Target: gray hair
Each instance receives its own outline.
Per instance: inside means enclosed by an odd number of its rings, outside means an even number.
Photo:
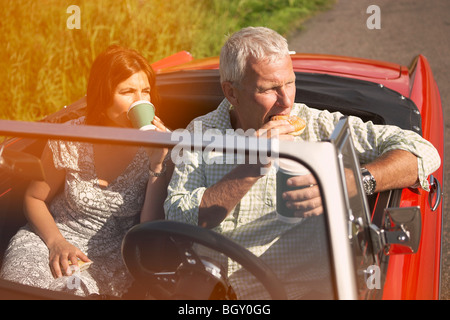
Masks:
[[[244,77],[248,60],[252,57],[258,60],[266,60],[272,62],[289,54],[287,40],[275,31],[264,27],[246,27],[230,36],[222,48],[220,56],[220,82],[229,81],[239,85]]]

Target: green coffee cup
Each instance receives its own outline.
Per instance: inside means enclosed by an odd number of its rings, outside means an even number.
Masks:
[[[291,223],[295,223],[301,221],[302,219],[293,215],[295,210],[289,209],[286,205],[286,201],[282,198],[282,194],[286,191],[292,190],[299,189],[299,187],[291,187],[287,185],[287,180],[292,177],[301,175],[305,175],[310,173],[310,171],[302,165],[296,161],[284,158],[280,158],[282,159],[278,159],[278,169],[276,175],[276,208],[278,219],[285,222]]]
[[[132,122],[133,127],[142,130],[153,130],[157,128],[152,124],[155,114],[155,109],[153,104],[148,101],[144,100],[139,100],[141,101],[137,101],[130,105],[127,114],[128,119]]]

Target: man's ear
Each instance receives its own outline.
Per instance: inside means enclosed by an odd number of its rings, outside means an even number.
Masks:
[[[225,96],[230,103],[235,106],[238,105],[238,101],[236,89],[230,81],[225,81],[221,84],[223,92]]]

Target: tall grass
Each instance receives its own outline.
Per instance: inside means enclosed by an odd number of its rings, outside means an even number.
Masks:
[[[37,120],[57,110],[84,95],[90,66],[95,57],[110,44],[118,44],[137,49],[150,61],[155,61],[181,50],[187,50],[197,58],[218,54],[224,41],[225,36],[245,26],[254,25],[264,25],[286,34],[307,17],[317,11],[327,7],[332,0],[0,0],[0,42],[2,46],[0,53],[0,118],[31,121]],[[81,29],[70,29],[66,26],[71,13],[65,12],[70,5],[76,5],[80,8]]]

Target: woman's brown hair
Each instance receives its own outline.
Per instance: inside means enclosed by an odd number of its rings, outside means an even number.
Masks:
[[[147,75],[151,90],[150,94],[151,100],[157,111],[160,102],[159,95],[156,86],[156,80],[155,73],[149,62],[140,54],[134,50],[115,45],[109,47],[96,58],[91,68],[87,89],[87,106],[86,123],[89,125],[104,125],[104,121],[106,116],[106,109],[112,105],[113,93],[118,84],[127,79],[136,73],[142,71]]]

